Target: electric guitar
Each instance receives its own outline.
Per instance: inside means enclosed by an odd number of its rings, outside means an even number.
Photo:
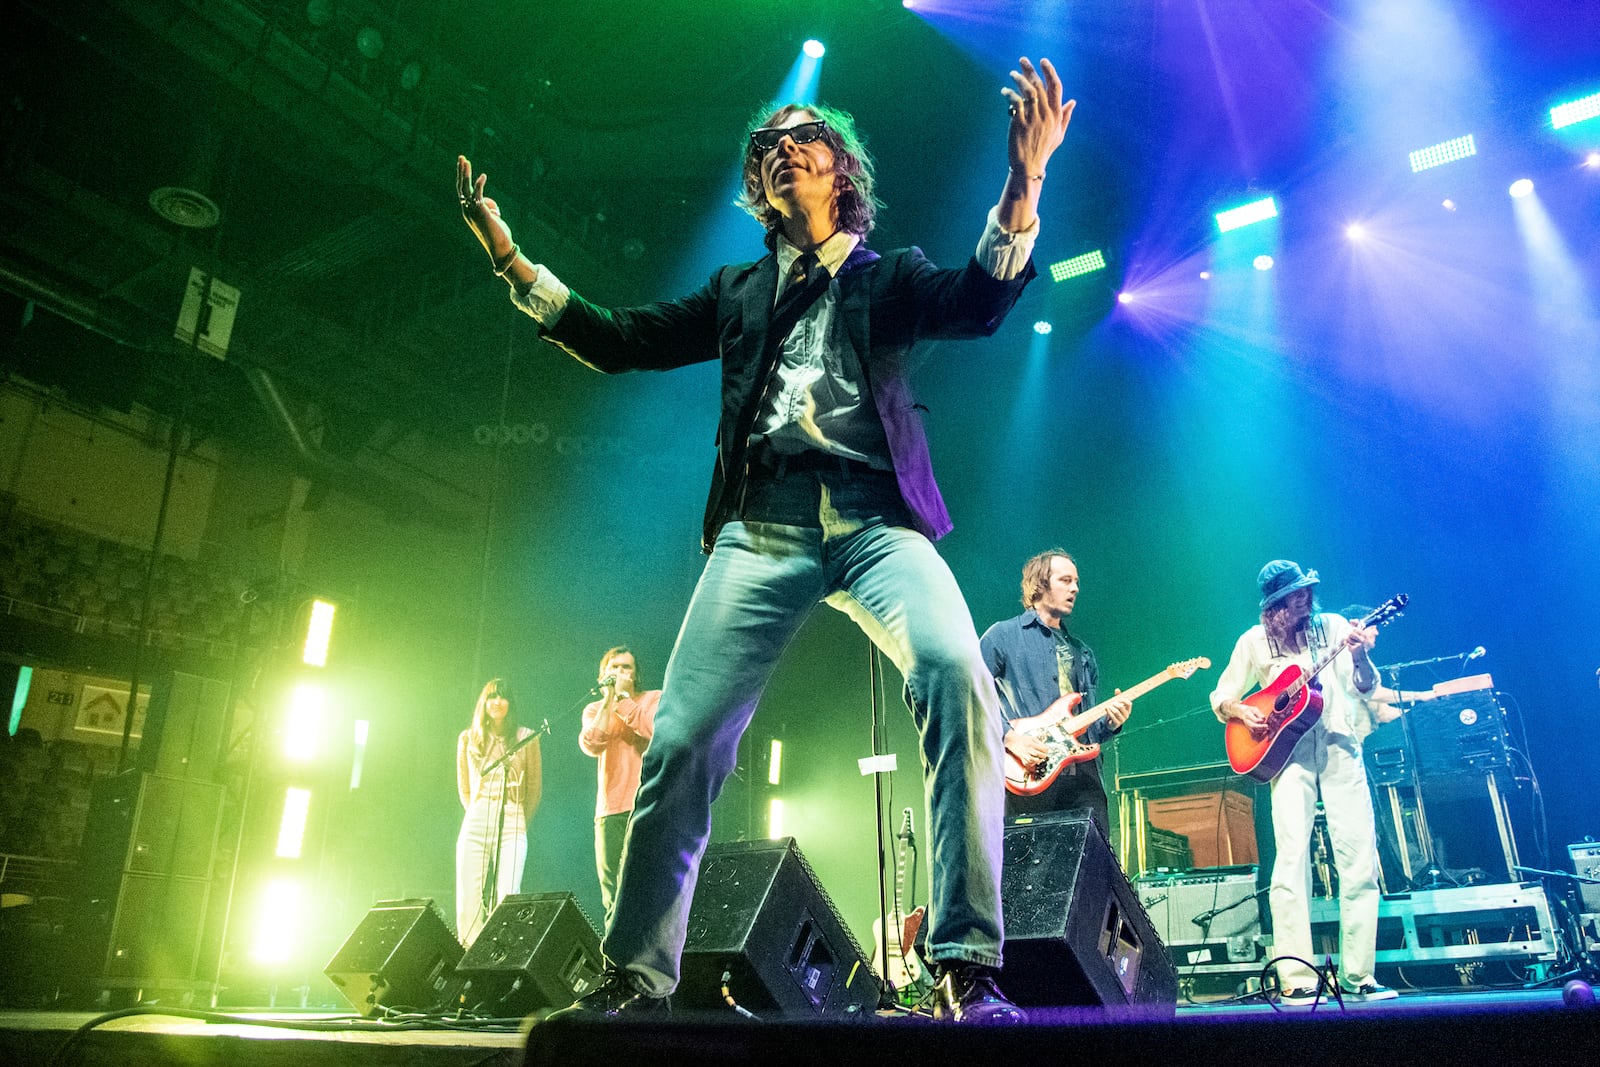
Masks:
[[[1323,712],[1324,700],[1316,677],[1349,645],[1342,642],[1329,651],[1307,672],[1295,663],[1287,667],[1267,685],[1243,699],[1244,703],[1258,710],[1268,722],[1265,729],[1258,735],[1240,720],[1231,717],[1226,723],[1224,741],[1230,765],[1234,771],[1268,783],[1283,769],[1300,737],[1315,725]],[[1386,601],[1355,625],[1359,629],[1387,624],[1402,613],[1409,600],[1407,594],[1399,594]]]
[[[902,912],[904,893],[904,878],[907,855],[913,836],[913,810],[907,806],[903,812],[896,863],[896,881],[889,937],[885,938],[881,919],[874,919],[872,968],[894,987],[897,1001],[903,1006],[916,1007],[934,987],[933,977],[916,952],[914,945],[926,913],[926,908],[920,905],[907,914]],[[886,964],[883,957],[886,949],[888,957]]]
[[[1211,662],[1207,657],[1198,657],[1172,665],[1129,689],[1076,715],[1071,714],[1083,697],[1077,692],[1057,698],[1044,712],[1031,717],[1011,720],[1008,729],[1034,737],[1043,742],[1049,750],[1045,758],[1027,767],[1008,749],[1005,753],[1005,787],[1012,794],[1027,796],[1036,795],[1051,786],[1066,766],[1092,759],[1100,753],[1100,745],[1083,743],[1079,738],[1088,727],[1105,716],[1109,705],[1121,700],[1131,701],[1171,680],[1190,677],[1196,670],[1210,668]]]

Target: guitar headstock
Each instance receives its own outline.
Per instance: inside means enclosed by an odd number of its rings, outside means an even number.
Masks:
[[[1170,677],[1186,679],[1190,677],[1198,670],[1210,668],[1212,664],[1209,658],[1201,656],[1169,665],[1167,672]]]
[[[1385,601],[1360,621],[1359,626],[1364,629],[1369,626],[1384,626],[1401,616],[1409,601],[1408,594],[1401,593]]]

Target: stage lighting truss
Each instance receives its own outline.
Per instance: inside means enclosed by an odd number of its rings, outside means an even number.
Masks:
[[[1104,255],[1099,249],[1051,264],[1049,270],[1052,281],[1060,283],[1069,279],[1104,269],[1107,265]]]
[[[1224,233],[1277,217],[1279,213],[1274,197],[1267,197],[1216,214],[1215,219],[1220,232]]]
[[[1409,159],[1411,170],[1415,173],[1460,160],[1477,154],[1474,136],[1470,134],[1410,152]]]
[[[1595,93],[1551,108],[1550,113],[1552,128],[1559,129],[1600,116],[1600,93]]]

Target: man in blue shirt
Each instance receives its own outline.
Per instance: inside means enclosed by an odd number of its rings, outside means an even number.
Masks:
[[[1026,610],[1019,616],[993,624],[980,641],[983,656],[998,685],[1006,751],[1027,768],[1048,756],[1046,745],[1036,737],[1012,727],[1013,720],[1032,718],[1042,713],[1064,695],[1076,692],[1081,697],[1077,712],[1095,706],[1099,678],[1095,653],[1082,641],[1069,633],[1066,626],[1081,586],[1075,561],[1062,549],[1052,549],[1029,558],[1022,571],[1022,603]],[[1109,826],[1107,795],[1101,779],[1099,756],[1066,766],[1052,785],[1034,796],[1006,794],[1006,817],[1027,813],[1089,809],[1105,832]],[[1108,704],[1105,717],[1088,727],[1078,739],[1083,743],[1104,744],[1112,739],[1131,713],[1131,700],[1117,700]]]

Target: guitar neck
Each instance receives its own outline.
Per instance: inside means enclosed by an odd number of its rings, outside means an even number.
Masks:
[[[1123,700],[1133,701],[1178,676],[1169,668],[1160,672],[1107,700],[1103,701],[1080,713],[1065,720],[1065,728],[1074,734],[1104,717],[1110,704]]]

